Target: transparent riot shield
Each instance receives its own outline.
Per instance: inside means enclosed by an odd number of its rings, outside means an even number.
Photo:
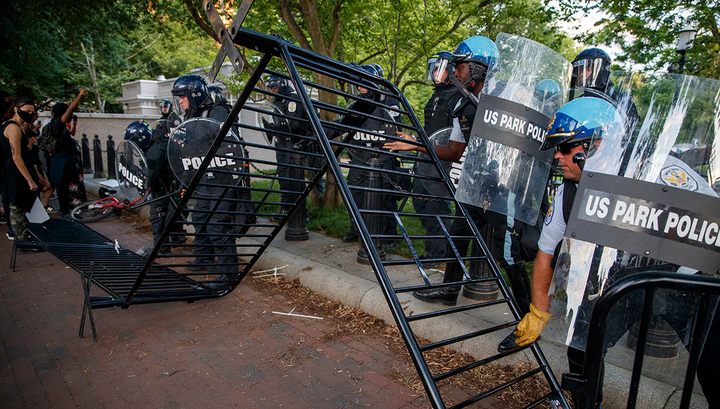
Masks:
[[[265,129],[262,133],[268,145],[273,146],[276,137],[285,137],[285,134],[291,133],[291,126],[290,122],[280,110],[273,104],[268,102],[263,104],[261,108],[264,112],[258,113],[258,122],[261,127]]]
[[[173,173],[183,186],[187,186],[194,176],[211,144],[219,132],[222,124],[215,120],[207,118],[193,118],[182,123],[171,133],[168,144],[168,160]],[[231,128],[201,180],[201,184],[228,184],[232,185],[240,183],[240,178],[237,174],[222,171],[242,172],[244,164],[244,152],[238,136],[235,131]],[[196,191],[201,194],[205,193],[206,186],[200,185]]]
[[[581,350],[585,349],[590,318],[597,299],[620,279],[639,272],[659,271],[693,274],[717,275],[720,264],[720,218],[716,215],[720,202],[712,187],[720,123],[720,81],[689,76],[660,73],[648,75],[628,74],[615,76],[617,114],[626,124],[604,134],[597,142],[597,149],[588,155],[569,219],[564,239],[554,259],[554,273],[549,292],[551,318],[542,336]],[[647,360],[644,375],[682,387],[689,346],[688,336],[698,314],[699,298],[680,291],[663,290],[656,292],[646,354],[659,360]],[[632,365],[634,350],[637,344],[643,291],[628,294],[609,314],[604,345],[607,350],[606,361],[628,368]]]
[[[549,173],[552,160],[552,152],[539,150],[544,139],[551,116],[566,101],[571,65],[560,54],[539,43],[517,36],[502,33],[497,36],[496,43],[500,51],[500,61],[496,69],[488,73],[466,149],[466,158],[455,196],[459,201],[515,218],[531,225],[536,223]]]
[[[118,180],[119,189],[127,200],[138,202],[147,192],[147,184],[149,172],[146,160],[142,151],[135,143],[129,140],[123,140],[118,145],[116,149],[116,173]]]

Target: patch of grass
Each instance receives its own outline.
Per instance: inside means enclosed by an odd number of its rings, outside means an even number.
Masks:
[[[308,199],[307,208],[310,221],[307,226],[308,230],[324,234],[329,237],[340,238],[348,232],[351,222],[347,209],[344,205],[334,209],[326,207],[315,207]],[[402,222],[409,235],[422,235],[426,232],[419,219],[415,217],[401,217]],[[398,240],[396,244],[385,249],[388,253],[400,255],[407,258],[413,258],[409,248],[405,240]],[[418,255],[425,255],[424,240],[412,240],[413,247]],[[281,213],[280,205],[263,205],[260,213]],[[271,189],[271,182],[265,180],[251,182],[253,188]],[[414,213],[415,209],[410,198],[404,204],[401,211],[407,213]],[[264,201],[269,202],[280,202],[280,193],[270,193]],[[252,191],[253,200],[260,201],[266,196],[266,192]],[[532,276],[533,262],[527,262],[526,268],[530,277]],[[272,186],[272,190],[279,190],[279,185],[276,181]],[[500,269],[507,283],[508,281],[504,269]],[[402,200],[398,205],[403,205]]]

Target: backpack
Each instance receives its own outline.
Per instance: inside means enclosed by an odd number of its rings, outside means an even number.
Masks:
[[[51,123],[48,123],[42,128],[40,136],[38,142],[37,141],[38,148],[50,154],[56,154],[60,149],[60,138],[56,139],[53,136],[50,130]]]

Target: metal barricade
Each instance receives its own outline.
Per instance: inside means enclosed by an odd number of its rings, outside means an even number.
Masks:
[[[653,304],[658,297],[658,290],[672,290],[681,291],[700,300],[697,314],[687,317],[688,322],[692,322],[688,344],[689,354],[679,408],[684,409],[689,408],[699,360],[708,332],[708,328],[717,308],[717,297],[720,293],[720,279],[701,275],[686,275],[675,273],[650,271],[632,274],[619,281],[605,292],[597,301],[591,316],[584,365],[584,374],[563,373],[562,382],[563,388],[577,394],[576,409],[590,409],[595,407],[597,396],[601,393],[604,363],[603,359],[606,351],[605,334],[608,327],[608,317],[612,308],[625,297],[633,293],[640,292],[642,307],[640,314],[640,324],[629,389],[627,408],[636,408],[646,348],[648,348],[648,333],[654,310]],[[716,344],[705,347],[716,348]]]

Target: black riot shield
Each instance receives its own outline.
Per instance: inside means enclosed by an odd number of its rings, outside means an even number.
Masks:
[[[479,102],[475,119],[466,150],[466,158],[458,186],[456,196],[459,201],[515,218],[531,225],[536,223],[552,160],[552,152],[538,149],[544,140],[550,116],[562,105],[566,97],[565,91],[570,78],[570,63],[558,53],[539,43],[517,36],[502,33],[497,36],[496,43],[500,51],[500,61],[496,70],[489,72]],[[547,83],[554,84],[558,92],[544,92],[536,94],[533,90]]]
[[[585,350],[588,328],[594,305],[600,296],[620,280],[635,273],[653,271],[693,274],[716,275],[720,266],[720,217],[716,216],[720,200],[712,188],[717,172],[717,137],[720,130],[720,81],[703,78],[663,73],[647,75],[614,73],[617,113],[627,125],[604,134],[596,151],[589,155],[579,184],[563,241],[556,255],[556,265],[549,293],[552,317],[542,335],[580,350]],[[664,290],[656,292],[646,354],[664,360],[655,360],[643,370],[643,375],[681,386],[685,371],[680,361],[687,362],[690,332],[698,313],[699,299],[681,291]],[[604,345],[607,361],[626,367],[632,364],[643,300],[641,290],[626,295],[609,313]],[[695,148],[701,155],[683,158],[683,153]]]
[[[168,144],[168,161],[173,172],[183,186],[187,186],[197,170],[214,139],[217,135],[222,124],[215,120],[207,118],[194,118],[181,123],[171,134]],[[239,175],[223,171],[242,172],[244,164],[244,151],[239,138],[231,129],[204,175],[201,184],[227,184],[234,185],[240,183]],[[197,191],[202,194],[208,192],[202,192],[206,186],[200,186]]]
[[[126,199],[136,202],[146,195],[148,188],[147,184],[149,172],[146,160],[142,151],[135,143],[129,140],[123,140],[118,145],[116,149],[116,169],[118,180],[120,190]]]
[[[355,133],[350,143],[359,146],[364,146],[368,148],[381,148],[387,141],[384,135],[388,135],[395,136],[399,129],[395,122],[395,116],[389,109],[377,107],[372,113],[373,117],[366,120],[362,126],[365,131],[360,131]],[[349,152],[352,161],[364,165],[369,165],[372,155],[370,151],[362,149],[350,149]],[[385,163],[384,168],[394,168],[395,166],[391,163],[394,159],[389,156],[381,157]],[[349,109],[352,109],[358,103],[350,104]]]
[[[291,133],[291,124],[287,117],[279,110],[275,104],[267,103],[261,106],[262,112],[258,112],[258,118],[261,127],[266,131],[261,132],[269,146],[273,145],[276,137],[285,137]]]

